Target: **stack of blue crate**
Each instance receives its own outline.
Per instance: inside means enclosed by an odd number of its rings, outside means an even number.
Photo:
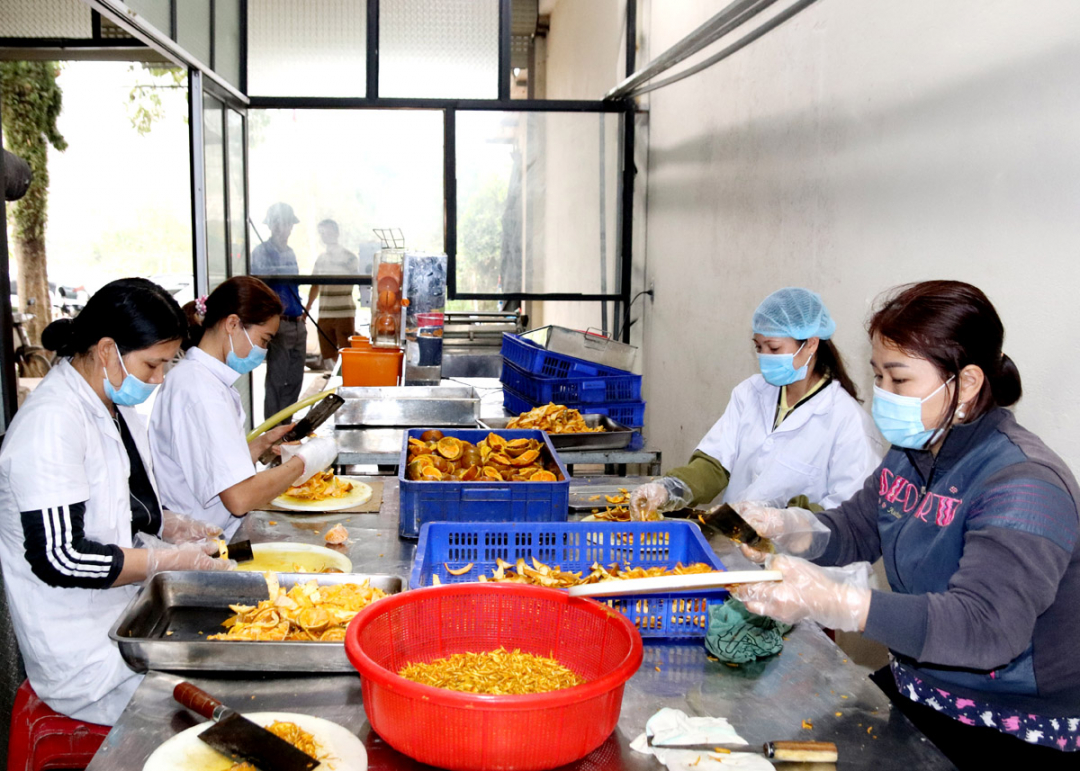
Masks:
[[[644,424],[645,402],[641,400],[641,376],[622,370],[602,366],[589,361],[553,352],[521,336],[505,333],[501,350],[503,362],[501,380],[503,384],[504,406],[511,413],[518,414],[552,402],[576,409],[583,414],[601,414],[632,428],[641,428]]]

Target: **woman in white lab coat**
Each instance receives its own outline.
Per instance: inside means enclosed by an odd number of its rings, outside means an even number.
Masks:
[[[722,416],[701,441],[687,465],[669,471],[665,477],[637,488],[630,497],[633,518],[650,518],[661,512],[707,504],[722,494],[722,501],[768,501],[783,505],[798,498],[802,504],[832,508],[852,496],[878,464],[886,449],[869,415],[857,403],[857,392],[846,372],[840,354],[830,340],[836,327],[818,294],[802,288],[784,288],[768,296],[758,307],[752,319],[753,339],[761,371],[736,386]]]
[[[291,426],[280,426],[247,443],[245,436],[245,415],[235,381],[264,362],[269,341],[277,332],[283,307],[276,293],[263,282],[248,276],[237,276],[222,283],[211,295],[185,307],[189,322],[189,348],[182,361],[173,368],[154,405],[150,422],[150,445],[163,501],[168,508],[217,525],[230,537],[241,525],[243,516],[330,465],[337,454],[336,442],[329,438],[310,439],[298,448],[289,448],[293,456],[275,468],[256,471],[255,460]]]
[[[11,423],[0,454],[0,561],[12,620],[32,688],[52,709],[74,718],[106,725],[116,721],[142,677],[129,669],[108,637],[108,631],[137,590],[137,584],[160,570],[224,569],[233,564],[206,556],[217,549],[207,539],[219,530],[161,509],[143,423],[134,409],[162,382],[164,366],[175,354],[187,329],[181,309],[167,291],[144,279],[121,279],[105,286],[91,298],[78,317],[52,322],[41,335],[44,346],[64,357],[32,392]]]

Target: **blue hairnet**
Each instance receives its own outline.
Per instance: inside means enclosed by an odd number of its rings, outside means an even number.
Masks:
[[[790,287],[776,291],[765,298],[753,314],[752,323],[753,333],[772,337],[788,337],[803,341],[814,336],[824,340],[830,339],[837,328],[819,294],[803,288]]]

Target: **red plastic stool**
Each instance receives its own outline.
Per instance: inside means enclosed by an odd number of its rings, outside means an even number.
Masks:
[[[111,727],[78,721],[55,712],[36,695],[28,681],[24,681],[17,691],[11,719],[7,771],[43,771],[47,769],[84,769],[97,751]]]

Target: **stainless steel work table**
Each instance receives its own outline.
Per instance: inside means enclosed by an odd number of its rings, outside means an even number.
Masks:
[[[954,767],[895,708],[868,678],[869,670],[853,663],[813,624],[803,623],[791,631],[782,653],[765,661],[734,668],[708,660],[701,644],[646,643],[642,668],[627,684],[618,728],[606,744],[571,768],[595,771],[657,771],[663,767],[653,758],[633,752],[626,745],[642,731],[647,718],[662,706],[678,708],[691,715],[725,716],[752,743],[781,739],[834,740],[840,748],[840,769],[902,770],[948,769]],[[366,744],[371,771],[425,768],[390,748],[370,730],[364,715],[359,677],[351,675],[274,677],[253,673],[188,678],[241,711],[300,711],[334,721],[357,733]],[[257,541],[291,540],[323,544],[322,534],[334,524],[343,523],[349,532],[348,554],[356,571],[393,573],[408,579],[416,543],[399,539],[397,482],[383,476],[383,508],[380,514],[293,515],[283,512],[256,512],[248,517],[236,538]],[[149,673],[88,769],[138,771],[156,746],[199,720],[171,699],[174,674]],[[724,538],[711,543],[724,562],[733,568],[746,563]],[[814,728],[802,729],[804,719]]]

